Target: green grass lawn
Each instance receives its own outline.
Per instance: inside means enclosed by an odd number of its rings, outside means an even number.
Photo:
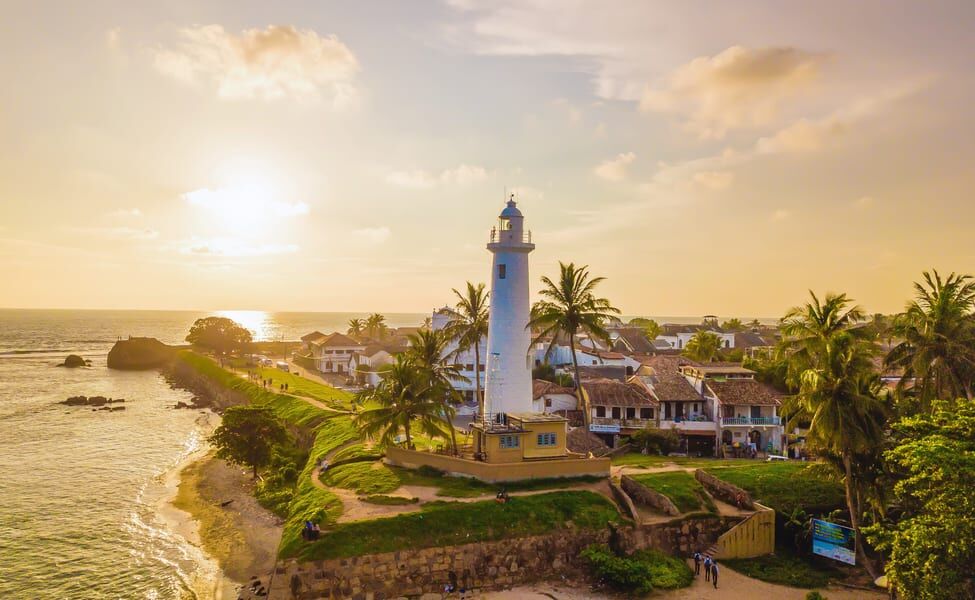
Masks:
[[[282,558],[297,557],[301,560],[316,560],[356,556],[400,550],[453,545],[543,534],[566,528],[598,529],[621,519],[615,506],[603,496],[589,491],[568,491],[513,498],[511,502],[499,504],[492,500],[470,503],[428,503],[419,511],[380,519],[336,524],[323,533],[319,540],[307,544],[298,537],[297,543],[282,543],[280,554]]]
[[[330,386],[316,380],[300,376],[271,367],[259,367],[255,369],[261,378],[272,379],[272,390],[279,390],[280,384],[287,383],[289,388],[288,392],[294,394],[313,398],[337,409],[350,410],[352,405],[353,393]]]
[[[717,508],[700,483],[694,478],[693,474],[685,471],[667,472],[630,476],[639,484],[656,491],[668,497],[682,513],[694,512],[702,510],[717,513]]]
[[[705,468],[719,466],[731,466],[747,464],[757,464],[754,459],[724,459],[693,457],[676,457],[653,455],[643,455],[639,453],[627,453],[611,457],[613,466],[624,466],[650,468],[669,466],[676,466],[692,468]]]
[[[844,506],[844,490],[840,483],[826,480],[815,474],[808,463],[779,461],[770,463],[756,463],[751,465],[708,469],[709,473],[727,482],[746,490],[755,500],[772,508],[781,513],[790,514],[797,506],[810,513],[826,512]]]
[[[379,450],[369,448],[365,443],[359,443],[347,447],[339,451],[334,455],[332,457],[332,461],[334,462],[367,456],[371,456],[379,454]]]
[[[823,588],[827,586],[831,578],[842,578],[842,572],[834,568],[810,562],[794,556],[777,554],[777,555],[743,559],[728,559],[721,562],[738,572],[750,577],[771,583],[806,589]]]

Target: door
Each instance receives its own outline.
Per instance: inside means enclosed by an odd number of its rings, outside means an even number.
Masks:
[[[755,418],[759,418],[762,416],[761,413],[761,407],[759,406],[751,406],[750,416],[754,419]]]
[[[684,415],[684,402],[678,402],[674,404],[676,409],[675,416],[675,420],[679,419],[683,419]]]
[[[762,437],[761,432],[757,430],[754,430],[749,433],[749,442],[755,444],[757,450],[762,450]]]

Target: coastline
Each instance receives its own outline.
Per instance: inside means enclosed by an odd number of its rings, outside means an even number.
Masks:
[[[228,600],[253,597],[252,592],[267,584],[274,567],[282,527],[280,519],[259,505],[253,495],[253,482],[245,471],[214,457],[210,448],[204,448],[192,453],[167,474],[165,483],[169,493],[158,508],[158,513],[170,529],[198,548],[211,564],[209,568],[203,566],[204,577],[193,586],[195,594],[201,599]],[[251,589],[255,578],[260,583]]]

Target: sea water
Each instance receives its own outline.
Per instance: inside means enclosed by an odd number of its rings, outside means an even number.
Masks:
[[[106,368],[106,354],[118,337],[150,335],[168,343],[181,343],[193,321],[207,313],[155,311],[0,310],[0,599],[210,598],[220,574],[212,560],[173,529],[163,509],[172,491],[173,473],[190,455],[204,447],[206,433],[216,425],[217,417],[206,411],[172,409],[177,401],[190,401],[188,392],[171,389],[157,371],[125,372]],[[250,311],[226,314],[250,327],[260,340],[294,340],[311,331],[344,331],[347,320],[360,314],[320,313],[268,313]],[[74,395],[125,398],[124,411],[92,411],[89,407],[66,406],[58,403]],[[75,369],[56,367],[70,352],[92,360],[92,367]],[[386,315],[391,326],[419,325],[424,315]]]

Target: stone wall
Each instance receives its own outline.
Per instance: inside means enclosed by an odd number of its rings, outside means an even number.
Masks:
[[[733,506],[737,506],[739,497],[741,500],[741,507],[751,510],[755,510],[754,502],[749,493],[738,487],[717,478],[698,468],[695,472],[695,477],[712,496],[724,502]]]
[[[628,553],[647,548],[655,548],[671,554],[688,556],[715,543],[720,534],[732,527],[739,519],[714,516],[674,520],[670,522],[636,527],[623,525],[597,531],[585,530],[556,532],[548,535],[447,547],[439,547],[310,562],[282,561],[277,565],[270,587],[270,600],[352,598],[359,600],[376,600],[441,592],[446,583],[455,580],[458,587],[483,591],[504,589],[531,582],[577,578],[587,570],[578,555],[586,546],[595,543],[608,544],[616,550]]]
[[[225,388],[212,379],[200,373],[189,364],[177,358],[168,365],[164,371],[164,375],[171,386],[187,390],[195,394],[194,407],[206,407],[211,408],[219,412],[229,407],[251,403],[247,395],[237,391]]]
[[[621,487],[636,503],[644,505],[668,515],[674,516],[678,516],[682,513],[667,496],[644,486],[637,482],[627,475],[623,475],[621,479]]]

